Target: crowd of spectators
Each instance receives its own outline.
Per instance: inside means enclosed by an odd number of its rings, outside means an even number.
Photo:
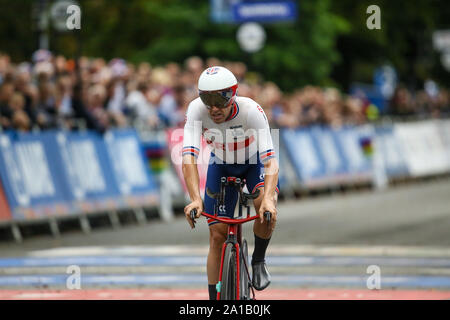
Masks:
[[[236,76],[240,83],[237,95],[250,97],[262,105],[273,127],[296,127],[314,124],[324,124],[336,127],[346,124],[362,124],[372,120],[369,114],[371,103],[366,97],[346,95],[334,88],[324,88],[313,86],[306,86],[288,94],[282,92],[275,83],[263,81],[257,74],[248,71],[246,65],[240,62],[229,62],[211,58],[204,61],[198,57],[189,57],[183,64],[169,63],[163,66],[153,66],[146,62],[135,65],[121,59],[106,60],[99,58],[80,57],[77,69],[75,62],[62,56],[55,56],[44,50],[39,50],[32,56],[32,61],[14,64],[6,54],[0,54],[0,125],[3,130],[13,129],[24,131],[58,128],[74,129],[84,127],[102,132],[112,127],[124,127],[140,125],[149,128],[175,127],[183,125],[185,112],[189,103],[198,96],[196,85],[199,75],[208,66],[221,65],[230,69]],[[449,112],[450,98],[449,91],[431,85],[413,94],[401,85],[397,88],[388,106],[388,113],[395,116],[425,115],[431,117],[439,117]]]

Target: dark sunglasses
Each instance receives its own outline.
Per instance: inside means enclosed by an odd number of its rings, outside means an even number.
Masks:
[[[226,89],[228,90],[216,91],[199,91],[199,95],[203,103],[209,108],[213,107],[211,106],[215,106],[218,108],[224,108],[228,107],[230,101],[233,96],[233,90],[231,89]]]

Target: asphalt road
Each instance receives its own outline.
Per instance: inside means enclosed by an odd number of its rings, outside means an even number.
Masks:
[[[267,258],[273,281],[269,291],[264,291],[260,297],[283,299],[347,298],[351,299],[376,298],[386,299],[425,298],[449,299],[450,292],[450,178],[393,187],[381,192],[364,191],[280,202],[278,207],[279,217],[277,227],[270,244]],[[79,298],[94,299],[132,297],[147,299],[173,299],[206,298],[205,282],[206,278],[205,258],[208,248],[208,229],[205,219],[201,219],[192,231],[180,212],[170,224],[155,218],[144,225],[129,223],[116,230],[107,225],[93,229],[91,234],[85,234],[79,229],[63,232],[60,238],[53,238],[50,234],[28,237],[21,244],[10,241],[0,243],[0,296],[6,299]],[[68,266],[73,264],[81,266],[83,288],[82,292],[67,290]],[[368,267],[375,265],[381,269],[383,289],[377,294],[365,287],[370,275]],[[251,225],[244,225],[244,236],[248,239],[250,255],[252,251],[253,237]],[[431,295],[438,290],[438,296]]]
[[[332,195],[300,200],[291,200],[280,202],[278,206],[279,217],[277,227],[271,241],[271,245],[323,245],[378,246],[382,245],[397,246],[431,246],[450,247],[450,179],[424,182],[393,187],[381,192],[366,191]],[[29,251],[61,247],[96,246],[155,245],[208,245],[208,229],[204,217],[199,221],[196,229],[191,230],[181,214],[177,214],[173,222],[165,223],[156,219],[143,226],[135,224],[126,224],[116,231],[107,226],[92,229],[92,234],[84,234],[81,230],[65,231],[59,239],[52,238],[51,234],[27,237],[21,245],[12,241],[0,243],[0,256],[22,255]],[[244,224],[244,234],[251,245],[253,242],[252,227]]]

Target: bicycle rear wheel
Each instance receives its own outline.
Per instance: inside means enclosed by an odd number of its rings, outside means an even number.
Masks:
[[[222,274],[221,287],[220,300],[236,300],[237,273],[236,258],[236,249],[232,243],[228,243],[225,250],[224,257],[223,270]]]

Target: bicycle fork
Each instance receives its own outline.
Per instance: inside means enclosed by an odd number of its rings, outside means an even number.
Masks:
[[[223,276],[224,260],[225,252],[226,248],[229,243],[233,244],[236,251],[236,279],[236,299],[239,300],[240,298],[240,265],[239,261],[240,255],[240,247],[238,241],[236,241],[236,238],[238,230],[238,225],[229,225],[228,238],[224,243],[222,247],[221,258],[220,270],[219,277],[219,281],[216,286],[217,296],[217,300],[220,300]]]
[[[236,251],[236,301],[241,299],[240,285],[242,280],[241,277],[241,268],[245,268],[245,275],[248,279],[248,283],[251,290],[252,296],[252,300],[255,300],[255,294],[250,275],[247,260],[246,262],[246,257],[243,251],[243,246],[241,246],[237,240],[237,237],[240,238],[241,228],[237,225],[229,225],[229,237],[223,245],[221,255],[221,261],[219,277],[219,281],[216,286],[217,295],[216,299],[220,301],[223,276],[223,271],[225,251],[228,244],[231,243],[234,247]],[[240,260],[241,255],[243,258],[243,266],[241,265]]]

